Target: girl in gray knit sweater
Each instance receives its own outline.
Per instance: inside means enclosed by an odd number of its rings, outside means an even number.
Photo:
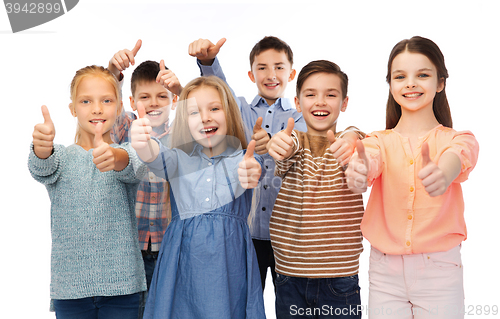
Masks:
[[[32,177],[46,186],[51,202],[51,224],[52,240],[50,296],[52,300],[51,309],[55,310],[57,318],[133,318],[137,318],[139,302],[139,292],[146,290],[144,269],[138,243],[134,205],[136,190],[144,166],[140,165],[128,144],[111,145],[110,130],[122,109],[119,86],[115,77],[103,67],[91,66],[78,70],[71,84],[71,102],[69,106],[72,115],[77,118],[78,126],[74,145],[66,147],[54,143],[55,129],[47,107],[42,105],[44,122],[35,126],[28,164]]]

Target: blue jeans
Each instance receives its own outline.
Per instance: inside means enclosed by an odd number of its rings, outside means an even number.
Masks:
[[[104,296],[90,297],[78,299],[53,300],[56,317],[58,319],[137,319],[139,307],[139,302],[140,292],[128,295],[112,296]]]
[[[361,311],[360,288],[358,284],[358,275],[353,276],[334,278],[307,278],[293,277],[277,274],[276,283],[276,307],[275,305],[277,319],[318,318],[330,318],[361,319]]]
[[[145,308],[146,303],[149,289],[151,284],[152,278],[157,261],[158,255],[159,254],[143,254],[143,258],[145,270],[146,277],[147,287],[148,290],[140,293],[141,294],[140,301],[139,310],[139,314],[138,319],[142,319]]]

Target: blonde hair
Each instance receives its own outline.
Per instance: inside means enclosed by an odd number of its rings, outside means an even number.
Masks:
[[[188,122],[187,100],[190,93],[198,88],[207,87],[214,88],[219,94],[223,110],[225,114],[227,130],[227,135],[236,137],[243,149],[247,149],[247,144],[244,131],[244,126],[238,105],[229,88],[225,82],[215,76],[199,77],[189,82],[182,90],[176,113],[172,127],[171,146],[180,149],[189,154],[194,148],[194,140],[189,129]],[[229,139],[227,143],[238,149],[239,145],[231,145],[232,140],[237,139]]]
[[[117,104],[121,99],[121,91],[119,83],[114,75],[107,69],[101,66],[91,65],[78,70],[72,80],[70,88],[71,108],[72,113],[75,114],[75,105],[78,87],[83,79],[87,77],[99,77],[109,82],[114,87],[115,93],[117,100]],[[77,127],[75,137],[75,143],[78,143],[80,136],[80,130],[78,125]]]

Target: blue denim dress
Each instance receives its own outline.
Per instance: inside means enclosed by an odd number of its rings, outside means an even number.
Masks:
[[[263,298],[258,265],[247,222],[252,200],[252,191],[243,189],[238,181],[237,169],[245,151],[239,151],[229,148],[221,155],[210,158],[201,152],[201,146],[197,143],[190,155],[176,149],[168,149],[161,145],[161,154],[156,161],[148,164],[149,168],[159,176],[167,169],[171,189],[172,220],[164,235],[147,300],[144,318],[218,318],[236,319],[241,318],[265,318]]]

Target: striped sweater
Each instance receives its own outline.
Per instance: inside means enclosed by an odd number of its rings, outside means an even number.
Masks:
[[[343,170],[329,150],[330,144],[327,137],[310,135],[299,131],[293,131],[294,151],[290,157],[282,161],[276,161],[275,175],[284,178],[274,207],[270,223],[270,234],[276,262],[276,272],[288,276],[314,278],[345,277],[357,274],[359,267],[359,257],[363,249],[360,225],[364,210],[361,194],[353,194],[347,187]]]

